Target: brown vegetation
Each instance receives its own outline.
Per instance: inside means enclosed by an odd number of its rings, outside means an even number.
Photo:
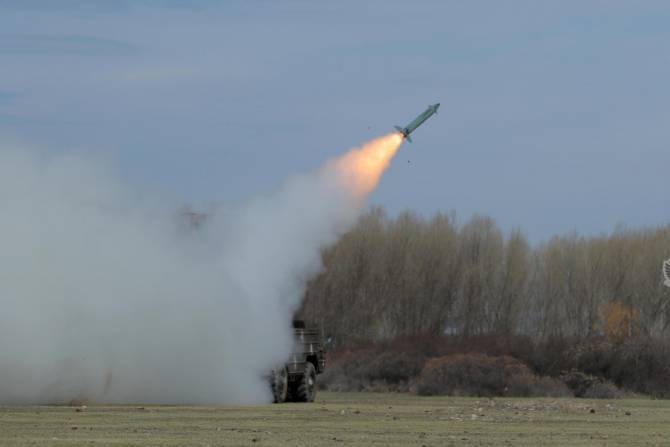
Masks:
[[[522,397],[541,396],[564,397],[573,395],[562,382],[549,378],[539,378],[524,364],[518,360],[508,356],[490,356],[483,354],[456,354],[432,359],[427,363],[417,381],[417,386],[416,390],[419,395],[494,396],[517,396]]]

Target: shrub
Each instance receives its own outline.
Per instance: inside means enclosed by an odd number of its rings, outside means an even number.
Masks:
[[[613,399],[625,397],[625,393],[610,381],[575,370],[562,374],[561,378],[566,385],[573,391],[576,397],[580,397],[596,399]]]
[[[384,352],[371,359],[368,365],[368,370],[364,372],[366,377],[373,381],[377,380],[384,381],[388,383],[397,384],[407,383],[418,375],[422,370],[426,360],[423,356],[417,353],[401,352]]]
[[[339,391],[405,391],[419,387],[422,394],[512,395],[557,397],[572,395],[586,397],[599,395],[616,397],[625,390],[661,398],[670,398],[670,342],[640,337],[615,343],[604,337],[594,337],[583,340],[556,337],[535,344],[526,336],[485,334],[468,337],[456,336],[406,336],[374,344],[367,342],[349,350],[329,353],[328,367],[319,380],[321,388]],[[443,369],[449,380],[437,377]],[[446,363],[438,368],[440,362]]]
[[[556,398],[563,397],[574,397],[574,395],[570,389],[561,381],[555,378],[546,376],[542,377],[536,378],[531,386],[531,396],[542,397],[552,397]]]
[[[601,381],[596,377],[577,370],[572,370],[572,371],[562,374],[561,379],[569,389],[571,389],[576,397],[584,397],[587,391]]]
[[[623,398],[626,394],[616,386],[616,385],[609,381],[600,381],[602,382],[597,382],[587,389],[583,395],[584,398],[597,399],[616,399]]]
[[[379,352],[373,348],[355,351],[348,351],[332,357],[328,361],[329,366],[320,377],[319,382],[321,388],[333,391],[408,391],[411,380],[419,374],[425,362],[425,357],[417,353],[397,351]]]
[[[582,371],[586,374],[602,378],[627,389],[661,398],[670,397],[670,346],[665,342],[639,338],[616,344],[604,339],[591,339],[576,346],[571,352],[572,360],[572,368]]]
[[[554,394],[564,395],[565,389],[549,380],[543,382],[534,375],[526,365],[509,356],[490,356],[482,354],[455,354],[432,359],[427,363],[417,381],[416,391],[420,395],[458,395],[481,396],[532,396],[551,388]]]
[[[348,351],[333,354],[329,353],[327,360],[327,366],[324,372],[317,381],[319,388],[334,391],[360,391],[364,389],[364,384],[361,377],[362,375],[361,371],[366,369],[365,365],[372,354],[372,350],[368,349],[360,349],[362,350]]]

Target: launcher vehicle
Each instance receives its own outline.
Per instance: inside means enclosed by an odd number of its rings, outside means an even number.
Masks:
[[[294,349],[286,363],[273,369],[270,375],[270,383],[274,403],[291,402],[313,402],[316,394],[316,377],[325,370],[325,356],[319,331],[314,329],[306,329],[304,321],[296,320],[293,324],[295,344]]]

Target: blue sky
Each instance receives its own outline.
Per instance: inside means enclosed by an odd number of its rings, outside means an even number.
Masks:
[[[308,171],[347,149],[404,124],[433,102],[442,102],[441,113],[417,131],[414,144],[406,144],[370,200],[393,214],[406,208],[424,214],[455,211],[462,221],[477,213],[493,216],[506,231],[520,226],[534,242],[574,230],[584,234],[608,233],[621,223],[630,227],[667,224],[670,211],[668,172],[670,155],[670,4],[665,1],[506,1],[337,1],[61,1],[0,1],[0,141],[39,147],[52,152],[85,152],[112,160],[126,180],[184,204],[235,203],[272,190],[291,174]]]

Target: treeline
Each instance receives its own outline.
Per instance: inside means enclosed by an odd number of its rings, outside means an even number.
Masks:
[[[636,230],[621,228],[608,235],[584,237],[572,232],[532,247],[521,231],[503,232],[492,218],[477,216],[460,225],[454,216],[438,214],[427,220],[408,211],[392,219],[377,207],[362,216],[355,228],[341,237],[337,244],[323,251],[324,271],[310,282],[301,311],[302,317],[318,325],[331,338],[335,348],[343,348],[360,341],[379,341],[418,335],[474,337],[486,334],[525,335],[539,342],[558,339],[578,340],[599,337],[615,342],[633,338],[668,339],[670,332],[670,288],[664,287],[661,273],[662,261],[670,256],[670,225]]]

